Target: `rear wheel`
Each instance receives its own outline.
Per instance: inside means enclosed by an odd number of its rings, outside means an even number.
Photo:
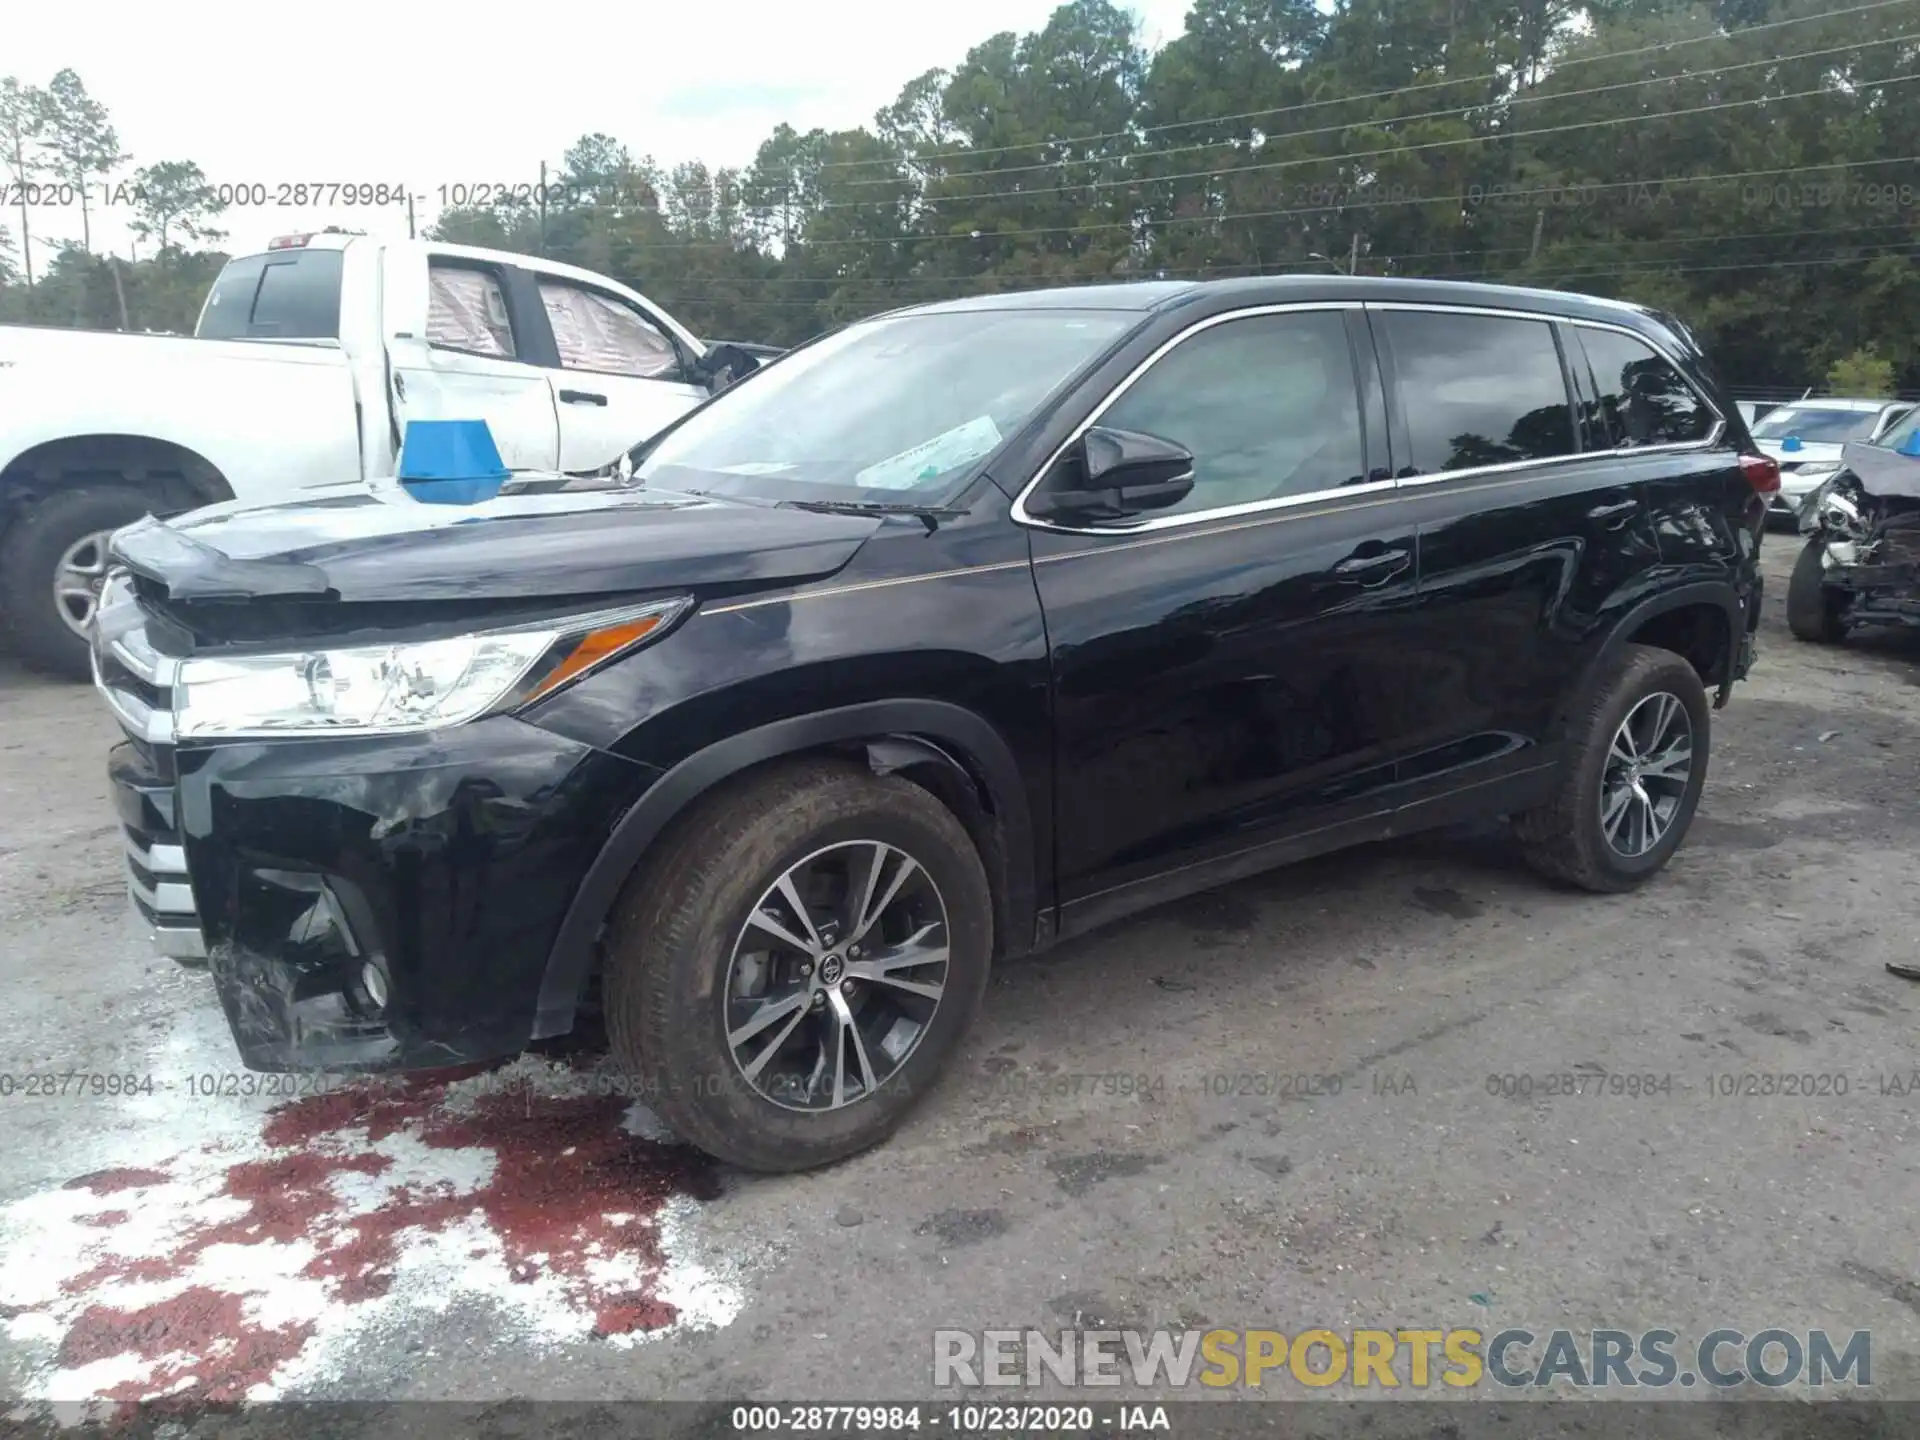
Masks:
[[[107,544],[113,532],[149,513],[147,498],[128,486],[105,484],[60,489],[41,498],[8,530],[0,544],[0,611],[14,649],[30,666],[72,679],[90,678],[89,629],[106,571]]]
[[[1527,862],[1543,875],[1598,892],[1632,890],[1663,867],[1681,842],[1697,806],[1707,770],[1710,714],[1703,686],[1689,661],[1671,651],[1638,644],[1624,647],[1569,734],[1571,749],[1553,801],[1514,820]]]
[[[1806,642],[1832,644],[1844,639],[1846,628],[1844,617],[1845,593],[1825,583],[1824,568],[1825,544],[1815,537],[1804,546],[1793,568],[1787,591],[1787,619],[1790,630],[1796,638]]]
[[[676,1134],[724,1160],[757,1171],[792,1171],[828,1163],[871,1146],[892,1132],[929,1088],[975,1016],[984,993],[992,941],[992,904],[984,870],[964,827],[933,795],[901,778],[876,776],[844,763],[807,761],[755,776],[714,795],[675,830],[617,907],[605,982],[607,1024],[616,1055],[640,1080],[649,1102]]]

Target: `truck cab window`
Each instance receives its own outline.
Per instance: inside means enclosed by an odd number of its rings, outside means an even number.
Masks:
[[[202,339],[338,339],[342,282],[342,251],[327,249],[273,252],[228,263],[211,290],[195,332]]]
[[[543,279],[538,287],[564,368],[649,378],[680,378],[681,358],[672,341],[641,314],[616,298],[560,281]]]
[[[430,344],[481,355],[509,359],[516,358],[517,352],[502,288],[495,276],[477,268],[436,264],[429,267],[429,306],[426,337]]]

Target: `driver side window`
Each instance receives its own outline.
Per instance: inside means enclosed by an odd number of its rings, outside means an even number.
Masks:
[[[1195,457],[1193,491],[1178,504],[1154,514],[1183,514],[1337,489],[1364,479],[1360,412],[1345,322],[1341,312],[1328,310],[1251,317],[1215,325],[1175,347],[1149,369],[1100,418],[1103,426],[1146,432],[1184,445]]]

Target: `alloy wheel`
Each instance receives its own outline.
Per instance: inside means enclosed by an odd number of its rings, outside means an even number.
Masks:
[[[103,530],[84,535],[64,551],[55,569],[53,588],[55,604],[63,623],[76,634],[86,637],[96,611],[107,568],[108,547],[113,531]]]
[[[1645,856],[1665,837],[1679,811],[1691,777],[1693,738],[1689,712],[1679,698],[1663,690],[1642,699],[1630,710],[1611,740],[1601,783],[1600,812],[1602,831],[1611,850],[1628,859]]]
[[[762,894],[732,947],[723,1001],[727,1045],[737,1070],[757,1094],[788,1109],[806,1112],[834,1111],[869,1097],[906,1063],[926,1034],[942,999],[948,971],[948,921],[945,900],[925,868],[899,848],[873,839],[826,846],[786,869]]]

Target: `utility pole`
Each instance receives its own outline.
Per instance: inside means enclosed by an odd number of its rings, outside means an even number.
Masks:
[[[410,241],[416,238],[414,197],[410,191],[406,199],[408,229]]]
[[[1352,236],[1348,272],[1349,277],[1357,275],[1357,262],[1359,235],[1356,229]]]
[[[1545,211],[1542,207],[1536,211],[1536,221],[1533,232],[1529,263],[1537,259],[1538,254],[1542,241],[1544,227]]]
[[[124,286],[122,280],[118,256],[110,252],[107,263],[113,280],[121,331],[125,332],[131,328]]]
[[[539,235],[538,252],[543,259],[546,254],[547,177],[547,163],[543,159],[540,163],[540,180],[537,194]]]

